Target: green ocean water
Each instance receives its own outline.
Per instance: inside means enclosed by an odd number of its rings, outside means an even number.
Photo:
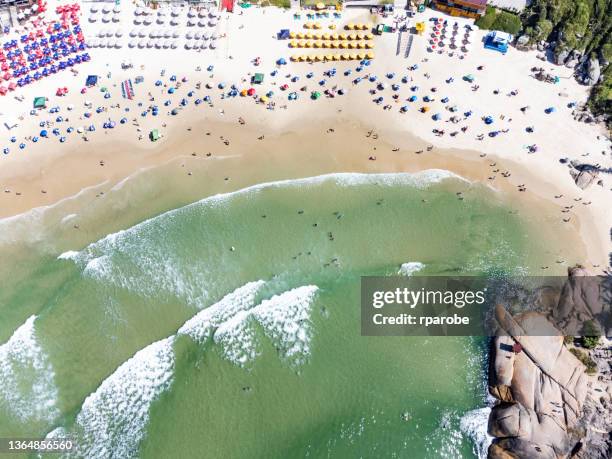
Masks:
[[[419,274],[485,274],[494,271],[529,271],[548,246],[533,236],[534,231],[495,192],[436,171],[418,174],[372,175],[342,174],[270,184],[209,198],[161,215],[70,252],[27,257],[15,266],[17,282],[6,281],[0,304],[0,379],[0,437],[72,437],[78,446],[73,457],[209,457],[213,458],[372,457],[476,457],[486,443],[486,415],[483,373],[486,343],[475,338],[360,337],[360,276],[395,274],[405,262]]]

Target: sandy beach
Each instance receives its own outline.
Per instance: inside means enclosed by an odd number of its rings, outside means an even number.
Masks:
[[[285,40],[277,40],[275,35],[281,27],[301,32],[307,19],[294,20],[292,12],[271,8],[250,8],[235,14],[221,13],[216,29],[219,39],[215,50],[129,48],[113,49],[90,48],[91,61],[75,67],[79,75],[66,71],[17,90],[14,97],[2,97],[1,123],[18,120],[19,126],[4,131],[0,147],[11,150],[0,158],[0,217],[11,217],[58,202],[89,188],[109,189],[140,171],[171,164],[184,169],[186,184],[199,178],[190,170],[198,163],[209,181],[206,193],[212,194],[267,180],[309,176],[332,172],[376,172],[417,171],[432,167],[446,169],[509,194],[523,202],[550,201],[549,231],[566,231],[567,226],[578,233],[584,245],[585,259],[596,271],[605,269],[611,249],[610,177],[600,173],[601,182],[581,191],[573,182],[563,158],[600,164],[603,168],[610,167],[610,144],[603,127],[574,122],[568,103],[585,101],[587,88],[576,83],[568,69],[540,61],[535,52],[524,53],[511,48],[506,56],[483,49],[480,42],[483,32],[474,30],[468,53],[428,52],[427,35],[415,37],[409,57],[396,56],[397,34],[384,34],[373,39],[376,58],[358,73],[359,62],[307,63],[289,62],[289,57],[296,53]],[[28,143],[22,151],[16,145],[39,134],[41,121],[48,122],[47,129],[96,125],[96,132],[71,133],[61,144],[56,136]],[[348,23],[383,21],[359,9],[344,11],[341,18],[321,21],[323,28],[332,23],[340,30]],[[253,86],[248,81],[256,71],[266,76],[254,97],[222,97],[232,83],[239,90]],[[41,95],[48,96],[47,107],[60,107],[61,122],[43,110],[30,115],[32,98]],[[549,84],[534,79],[530,70],[534,66],[546,68],[560,77],[560,84]],[[134,100],[121,98],[120,83],[143,75],[145,81],[134,85]],[[346,95],[311,100],[310,92],[334,87],[343,89]],[[133,5],[123,5],[121,25],[127,44]],[[101,25],[86,22],[87,7],[84,3],[83,28],[87,37],[95,36]],[[98,85],[80,94],[87,74],[99,75]],[[273,91],[274,110],[258,100],[266,92]],[[429,10],[414,19],[430,25],[430,18],[441,16]],[[152,129],[158,129],[162,139],[152,143],[147,136]],[[61,98],[54,95],[57,87],[68,86],[70,92]],[[103,129],[101,124],[112,119],[117,125],[112,129]],[[206,96],[210,99],[196,106],[192,98]],[[286,95],[295,91],[300,98],[289,102]],[[134,67],[122,70],[120,62],[128,60]],[[333,67],[337,73],[331,78],[322,74]],[[467,74],[475,76],[473,84],[461,79]],[[409,104],[403,101],[416,94],[419,100]],[[153,105],[159,106],[159,116],[150,115]],[[280,57],[287,58],[288,65],[275,64]],[[495,121],[489,126],[482,119],[488,115]],[[180,107],[176,117],[169,113],[173,107]],[[555,107],[555,113],[544,113],[547,107]],[[190,98],[184,107],[179,105],[182,98]],[[259,44],[255,47],[244,46],[245,41]],[[382,105],[372,101],[384,95]],[[432,119],[432,114],[440,114],[439,122]],[[434,100],[423,103],[425,94]],[[494,128],[499,135],[488,136]],[[405,114],[399,108],[408,104]],[[535,144],[537,152],[528,151]]]

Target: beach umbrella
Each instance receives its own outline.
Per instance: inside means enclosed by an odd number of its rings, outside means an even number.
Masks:
[[[170,94],[174,94],[175,90],[175,88],[174,87],[170,87],[167,92]]]
[[[485,124],[489,125],[493,123],[494,121],[493,117],[491,116],[486,116],[484,119]]]
[[[550,114],[555,112],[556,110],[555,108],[551,106],[551,107],[546,108],[545,111],[546,114]]]

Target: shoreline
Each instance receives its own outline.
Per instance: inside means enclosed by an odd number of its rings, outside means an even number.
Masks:
[[[91,234],[82,244],[107,234],[89,233],[76,204],[68,211],[60,210],[64,202],[78,202],[78,196],[90,194],[89,200],[98,200],[101,206],[105,195],[121,189],[145,176],[159,177],[171,173],[174,193],[179,186],[185,188],[177,194],[189,196],[167,206],[148,209],[146,205],[131,219],[110,227],[107,232],[123,229],[151,216],[171,209],[173,205],[182,205],[217,194],[240,190],[261,183],[297,179],[344,172],[371,173],[418,172],[429,169],[444,169],[474,183],[480,183],[498,192],[501,199],[510,202],[517,196],[521,196],[519,208],[528,215],[536,215],[550,224],[548,228],[541,227],[543,237],[557,237],[565,243],[547,262],[552,270],[558,269],[552,263],[562,257],[564,263],[557,263],[559,268],[569,263],[579,263],[585,255],[596,264],[597,251],[604,246],[591,229],[587,205],[580,218],[565,226],[556,217],[560,204],[537,186],[537,177],[515,164],[507,168],[514,172],[510,178],[489,183],[491,163],[508,162],[491,155],[482,158],[478,152],[436,149],[416,155],[415,150],[426,150],[427,142],[398,133],[402,142],[388,143],[393,134],[366,137],[372,130],[356,120],[335,124],[333,134],[326,131],[330,121],[323,119],[303,130],[288,126],[280,132],[249,123],[239,128],[228,122],[202,123],[211,134],[210,143],[219,143],[217,132],[223,132],[231,142],[224,152],[207,157],[205,152],[209,146],[208,142],[179,137],[179,127],[170,129],[166,139],[154,148],[132,150],[129,162],[111,160],[118,151],[127,151],[127,147],[118,146],[101,154],[104,145],[98,146],[98,140],[89,141],[96,158],[85,158],[89,153],[71,151],[54,164],[58,169],[73,163],[82,174],[72,185],[68,182],[54,193],[37,193],[44,176],[40,175],[38,180],[29,180],[20,197],[11,194],[0,197],[21,204],[18,199],[25,195],[48,202],[45,207],[12,208],[25,211],[0,219],[0,223],[27,217],[33,209],[37,212],[56,211],[64,216],[56,221],[62,224],[67,217],[82,233]],[[265,135],[249,152],[245,147],[253,138]],[[527,192],[516,191],[517,180],[529,184]],[[298,144],[297,150],[291,156],[285,153],[287,146]],[[80,189],[80,182],[92,180],[86,187]],[[104,158],[105,167],[98,166],[98,158]],[[198,177],[209,182],[204,185],[198,183]],[[370,160],[371,152],[376,153],[376,160]],[[199,131],[199,127],[194,123],[193,131]],[[132,207],[138,206],[136,197]],[[230,138],[226,131],[234,132]],[[580,238],[572,236],[579,232]]]

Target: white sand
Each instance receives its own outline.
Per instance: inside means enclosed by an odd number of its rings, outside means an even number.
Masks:
[[[554,66],[538,59],[535,52],[520,52],[512,48],[505,56],[483,48],[480,42],[483,32],[474,31],[471,48],[463,60],[455,56],[434,54],[426,51],[428,36],[415,37],[410,58],[395,55],[397,34],[388,34],[375,38],[376,60],[360,74],[353,70],[351,77],[343,77],[343,70],[356,68],[356,62],[339,62],[323,64],[290,63],[280,68],[276,79],[270,76],[277,59],[295,54],[325,54],[339,51],[290,50],[285,42],[273,38],[281,27],[299,31],[306,18],[294,20],[291,12],[270,8],[237,9],[237,14],[222,13],[216,32],[220,37],[217,49],[204,51],[151,49],[90,49],[92,62],[75,66],[77,77],[67,70],[15,92],[25,100],[21,103],[9,96],[1,98],[0,121],[22,117],[19,127],[9,132],[1,127],[0,148],[10,146],[11,154],[0,157],[0,186],[17,176],[27,179],[39,175],[49,162],[59,161],[73,149],[96,144],[96,139],[119,138],[141,149],[153,148],[146,138],[140,141],[131,120],[137,116],[144,137],[152,127],[162,128],[163,135],[171,135],[173,126],[184,126],[193,117],[235,123],[238,116],[282,132],[287,126],[328,119],[332,127],[335,117],[373,127],[391,143],[403,132],[409,132],[438,147],[464,149],[466,158],[477,159],[476,151],[494,156],[500,163],[491,167],[491,185],[496,187],[504,170],[512,170],[515,185],[524,183],[516,168],[525,169],[538,179],[526,183],[529,190],[549,199],[562,194],[555,202],[561,206],[574,206],[568,214],[560,213],[559,221],[567,216],[580,222],[581,234],[587,244],[589,259],[602,264],[612,249],[609,234],[612,223],[612,214],[609,210],[611,181],[609,176],[602,177],[605,183],[582,191],[573,184],[567,168],[558,159],[566,157],[611,167],[610,144],[603,127],[575,122],[567,103],[586,101],[588,87],[578,85],[567,68]],[[85,145],[75,133],[61,147],[57,139],[44,140],[21,151],[8,138],[38,135],[40,119],[52,119],[54,115],[29,116],[34,95],[49,95],[49,106],[74,104],[75,110],[60,113],[71,118],[70,124],[75,127],[95,123],[98,131],[88,136],[93,140]],[[160,116],[141,118],[138,113],[148,106],[147,92],[160,93],[154,84],[162,69],[166,70],[165,84],[170,74],[189,77],[188,87],[193,87],[195,81],[211,82],[216,89],[196,91],[197,95],[211,94],[215,108],[194,109],[192,102],[178,117],[165,116],[168,108],[162,106],[163,99],[172,99],[171,109],[185,95],[156,97],[155,104],[160,105]],[[270,111],[250,98],[219,99],[218,82],[236,83],[240,89],[251,86],[246,79],[256,71],[264,72],[267,81],[257,88],[259,95],[273,89],[278,110]],[[91,120],[77,119],[84,112],[84,100],[92,101],[94,108],[119,103],[131,106],[128,125],[105,134],[101,128],[102,122],[110,117],[116,121],[124,114],[112,109],[109,115],[94,115]],[[131,22],[130,5],[123,5],[122,23],[91,26],[84,18],[82,25],[86,36],[94,36],[99,29],[123,27],[123,43],[130,41],[129,31],[136,27]],[[98,74],[114,96],[106,101],[96,88],[83,95],[79,93],[88,74]],[[143,74],[146,83],[134,85],[137,100],[131,103],[121,98],[119,82]],[[347,96],[311,101],[308,96],[312,90],[323,90],[335,84],[347,90]],[[374,96],[368,93],[376,84],[363,82],[355,86],[351,84],[352,78],[375,73],[388,87]],[[366,10],[344,11],[337,29],[348,22],[376,22]],[[530,67],[543,67],[562,79],[557,85],[540,82],[531,77]],[[393,102],[390,85],[405,74],[414,80],[400,86],[400,102]],[[455,125],[447,121],[453,114],[444,107],[457,105],[457,117],[472,109],[472,117]],[[324,70],[335,67],[339,73],[322,89],[317,84]],[[472,73],[481,89],[474,93],[461,77]],[[54,96],[57,86],[67,86],[71,93],[62,99]],[[413,94],[409,86],[418,86],[419,101],[412,104],[404,101]],[[508,133],[491,138],[486,135],[490,130],[510,129]],[[300,94],[299,102],[287,102],[287,94],[293,90]],[[135,66],[130,70],[120,70],[122,60],[130,60]],[[530,155],[524,147],[537,143],[538,152]],[[487,114],[496,120],[487,127],[481,118]],[[426,93],[435,98],[435,102],[424,104],[421,100]],[[466,125],[468,130],[453,137],[448,134]],[[300,81],[291,84],[286,74],[299,75]],[[386,101],[378,106],[371,101],[382,94]],[[428,10],[416,20],[426,20],[435,13]],[[447,132],[440,137],[431,132],[435,127]],[[261,56],[262,64],[256,68],[250,61]],[[424,105],[432,108],[426,115],[417,111]],[[547,115],[543,110],[553,105],[557,112]],[[402,104],[410,107],[407,114],[398,113]],[[432,121],[433,113],[441,113],[442,121]],[[387,72],[396,72],[394,81],[385,78]],[[291,88],[281,92],[278,87],[286,82]],[[205,69],[211,63],[216,67],[212,75]],[[310,81],[304,77],[310,70],[316,74]],[[532,107],[525,115],[519,109],[525,105]],[[526,126],[534,126],[535,132],[530,134],[525,131]],[[418,64],[418,71],[407,71],[412,64]],[[451,99],[446,105],[440,101],[445,95]],[[331,20],[320,20],[325,30]],[[519,95],[511,97],[506,94],[517,89]],[[392,104],[392,110],[383,110],[382,105]],[[137,101],[143,101],[144,108],[135,107]],[[476,71],[477,65],[485,65],[484,71]],[[308,92],[299,92],[301,86],[308,86]],[[484,134],[484,141],[477,140],[477,134]],[[429,93],[431,87],[437,87],[437,93]],[[177,28],[182,35],[188,28]],[[124,161],[131,160],[127,151]],[[452,75],[454,82],[445,83]],[[286,103],[288,110],[279,110]],[[201,72],[194,71],[199,64]]]

